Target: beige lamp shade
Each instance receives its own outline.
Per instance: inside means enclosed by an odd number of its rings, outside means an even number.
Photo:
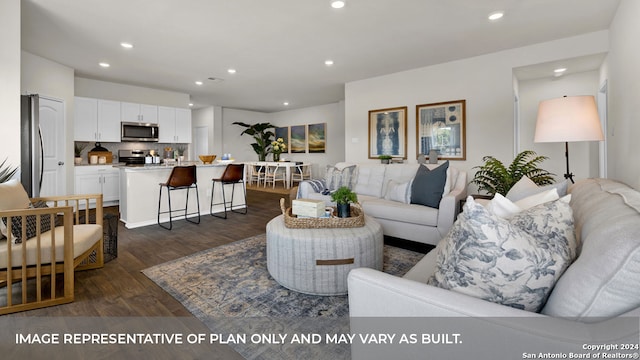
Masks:
[[[534,142],[566,142],[589,141],[600,141],[604,140],[599,117],[594,97],[592,96],[571,96],[541,101],[539,105],[534,140]]]

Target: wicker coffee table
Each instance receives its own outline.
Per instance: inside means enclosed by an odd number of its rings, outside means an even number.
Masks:
[[[285,227],[283,216],[281,215],[269,221],[266,227],[267,241],[267,265],[269,273],[279,284],[294,291],[316,295],[341,295],[347,293],[347,275],[352,268],[366,267],[382,270],[383,262],[383,234],[381,225],[371,217],[365,215],[365,223],[364,227],[344,228],[294,229]]]

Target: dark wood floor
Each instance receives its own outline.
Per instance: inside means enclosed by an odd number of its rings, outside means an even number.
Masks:
[[[247,215],[230,213],[226,220],[203,214],[199,226],[182,220],[174,222],[173,230],[169,231],[156,226],[150,226],[134,229],[126,229],[121,222],[118,229],[118,258],[106,263],[103,269],[77,272],[75,278],[75,299],[73,303],[14,314],[9,316],[164,316],[192,316],[180,303],[141,273],[143,269],[207,249],[264,233],[266,222],[281,213],[279,203],[281,196],[289,201],[288,195],[269,193],[249,190],[247,196],[249,206]]]

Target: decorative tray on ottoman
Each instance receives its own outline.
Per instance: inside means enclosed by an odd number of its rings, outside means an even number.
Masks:
[[[299,218],[295,215],[293,215],[291,207],[285,209],[285,201],[282,197],[280,201],[280,206],[283,214],[285,226],[288,228],[344,228],[361,227],[365,225],[364,213],[360,205],[352,202],[350,211],[352,216],[347,218],[342,218],[333,216],[326,218],[313,218],[311,217]]]

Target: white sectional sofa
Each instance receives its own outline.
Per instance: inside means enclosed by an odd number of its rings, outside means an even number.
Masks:
[[[357,193],[359,202],[367,215],[374,217],[382,226],[384,235],[435,245],[448,231],[454,222],[459,209],[460,200],[464,199],[467,194],[467,173],[451,166],[447,171],[447,181],[444,187],[444,193],[437,208],[391,200],[392,196],[388,192],[392,184],[405,184],[411,181],[415,176],[419,166],[426,166],[433,169],[439,164],[358,164],[350,185],[352,189]],[[308,182],[300,182],[297,197],[310,199],[323,200],[329,205],[331,201],[330,196],[315,191],[312,185]],[[335,169],[343,169],[354,164],[344,163],[337,163]]]
[[[630,341],[637,351],[638,337],[638,320],[640,313],[640,192],[621,183],[603,179],[588,179],[575,184],[569,189],[575,229],[575,236],[581,246],[578,256],[557,281],[540,313],[526,311],[469,296],[462,293],[425,284],[436,269],[436,250],[431,251],[402,278],[371,269],[362,268],[351,270],[348,280],[349,308],[353,332],[373,331],[358,320],[377,318],[413,318],[428,317],[432,319],[419,319],[423,324],[431,323],[437,332],[439,318],[471,318],[465,325],[472,321],[482,330],[467,334],[467,342],[476,341],[486,336],[487,342],[502,338],[501,349],[505,350],[511,344],[531,344],[528,349],[546,352],[560,349],[564,351],[583,352],[583,344],[601,344],[605,342],[624,344]],[[372,358],[366,348],[352,348],[353,359]],[[624,326],[618,321],[631,319],[631,327]],[[486,343],[482,350],[491,351],[491,344]],[[477,359],[496,358],[475,354]],[[501,358],[515,358],[504,352]],[[407,354],[395,353],[405,359]],[[461,358],[449,353],[450,358]],[[522,351],[513,355],[522,356]]]

